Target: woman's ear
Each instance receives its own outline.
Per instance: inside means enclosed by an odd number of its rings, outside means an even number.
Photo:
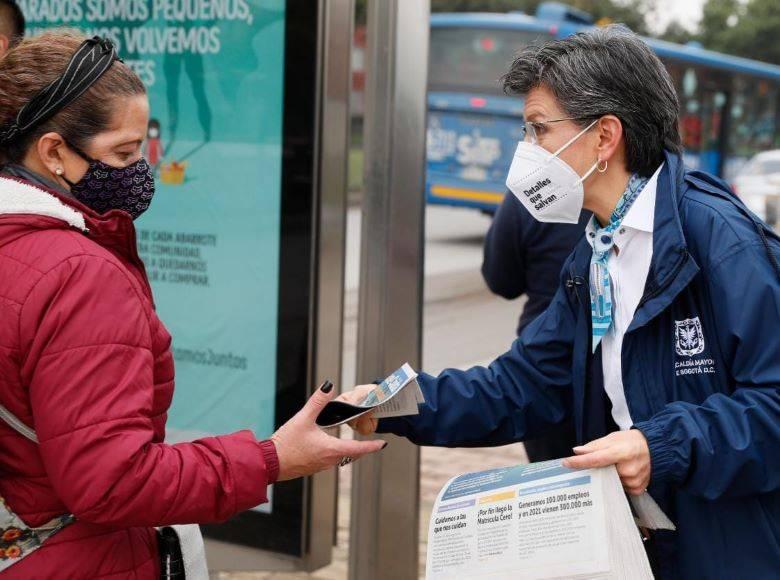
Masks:
[[[72,153],[69,150],[64,140],[58,133],[52,132],[45,134],[38,139],[35,150],[39,158],[40,163],[53,175],[61,175],[66,171],[67,163],[71,158]]]
[[[598,121],[598,136],[599,140],[597,148],[599,161],[613,161],[614,156],[617,154],[623,140],[623,130],[621,120],[613,115],[606,115]]]

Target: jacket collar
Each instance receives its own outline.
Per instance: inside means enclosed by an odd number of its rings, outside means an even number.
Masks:
[[[643,326],[669,306],[677,295],[682,291],[699,271],[699,267],[688,251],[680,215],[680,202],[685,190],[685,170],[681,158],[674,153],[665,152],[665,161],[658,177],[653,228],[653,254],[644,293],[628,331],[632,331]],[[576,291],[576,279],[588,280],[590,259],[593,250],[583,237],[575,252],[574,260],[570,273]],[[585,300],[589,301],[587,285],[579,284],[584,288]]]
[[[685,169],[681,159],[678,155],[666,151],[664,166],[659,176],[654,223],[653,246],[653,255],[644,293],[627,333],[642,327],[668,307],[677,296],[699,272],[699,266],[689,252],[682,225],[680,210],[680,203],[686,189],[684,177]]]
[[[71,227],[87,233],[88,229],[84,213],[72,205],[68,204],[64,199],[52,191],[48,191],[40,187],[19,179],[0,176],[0,215],[32,215],[53,218],[64,222]]]
[[[621,226],[634,230],[652,234],[654,230],[654,210],[656,202],[659,175],[663,168],[663,163],[653,174],[649,179],[621,222]]]
[[[62,195],[58,192],[45,186],[14,177],[0,176],[0,218],[14,216],[24,224],[37,228],[58,226],[72,228],[88,235],[91,240],[134,264],[138,270],[144,271],[143,264],[138,255],[134,223],[130,215],[120,210],[113,210],[103,214],[99,214],[76,200]],[[50,218],[42,223],[34,223],[30,218]]]
[[[653,233],[654,227],[654,212],[656,201],[656,193],[658,185],[658,177],[663,167],[663,163],[648,180],[620,223],[620,231],[614,235],[614,243],[616,248],[621,250],[637,232]],[[585,229],[586,239],[592,248],[595,243],[595,238],[600,227],[595,216],[592,216]]]

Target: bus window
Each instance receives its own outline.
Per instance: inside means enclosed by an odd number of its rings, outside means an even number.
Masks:
[[[432,27],[431,32],[429,70],[429,90],[441,92],[458,92],[503,95],[500,79],[507,72],[515,54],[523,47],[532,43],[537,44],[552,39],[549,34],[529,31],[468,28],[454,28]]]
[[[702,103],[700,98],[699,71],[695,68],[687,66],[685,63],[666,61],[664,63],[672,78],[680,103],[680,131],[684,152],[685,163],[697,169],[700,165],[699,155],[702,149],[703,134],[702,109]]]
[[[724,118],[728,113],[730,87],[728,74],[713,69],[691,66],[687,63],[678,61],[664,61],[672,79],[680,102],[680,132],[685,163],[690,167],[720,174],[725,157],[724,126]]]
[[[701,113],[701,134],[702,140],[699,154],[700,160],[700,168],[711,173],[720,175],[722,171],[721,163],[724,159],[725,143],[722,133],[723,125],[723,117],[726,112],[725,106],[727,102],[726,93],[710,87],[703,89],[701,97],[702,106]]]
[[[724,132],[724,117],[728,115],[727,106],[730,89],[729,76],[721,71],[705,68],[697,68],[697,72],[701,81],[699,85],[699,100],[701,104],[701,134],[700,165],[701,169],[717,175],[722,175],[722,165],[726,148],[726,136]]]
[[[697,70],[691,67],[686,69],[682,77],[681,90],[681,114],[680,121],[682,142],[685,149],[692,153],[701,153],[703,144],[703,120],[707,115],[707,111],[702,109],[702,105]]]
[[[778,96],[777,86],[763,79],[741,76],[735,76],[734,81],[734,90],[729,114],[730,120],[728,135],[728,149],[729,153],[723,175],[728,179],[732,179],[743,165],[755,154],[778,147],[776,129],[778,122],[777,116]]]

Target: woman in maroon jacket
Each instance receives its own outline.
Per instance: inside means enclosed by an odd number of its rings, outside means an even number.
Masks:
[[[307,475],[336,465],[343,457],[357,457],[382,448],[382,442],[341,441],[320,431],[313,422],[318,411],[332,396],[330,383],[317,392],[302,411],[267,441],[259,441],[248,431],[173,445],[163,443],[167,413],[173,395],[174,373],[170,336],[156,314],[149,284],[136,250],[133,219],[147,209],[155,190],[152,175],[140,151],[147,130],[149,106],[145,88],[136,75],[118,59],[110,42],[60,33],[49,33],[21,43],[0,60],[0,323],[0,404],[37,434],[36,444],[0,420],[0,495],[28,527],[59,521],[63,528],[2,573],[3,578],[158,578],[159,570],[155,525],[218,522],[267,500],[267,486],[275,481]]]

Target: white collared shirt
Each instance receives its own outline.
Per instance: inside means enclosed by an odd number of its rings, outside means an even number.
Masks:
[[[612,283],[613,323],[601,342],[604,388],[612,404],[612,417],[621,430],[630,429],[633,424],[626,400],[622,379],[622,346],[625,333],[631,323],[644,291],[653,253],[653,231],[657,183],[662,164],[651,177],[636,199],[613,236],[615,243],[608,260],[608,268]],[[586,238],[592,247],[595,236],[594,219],[586,226]]]

